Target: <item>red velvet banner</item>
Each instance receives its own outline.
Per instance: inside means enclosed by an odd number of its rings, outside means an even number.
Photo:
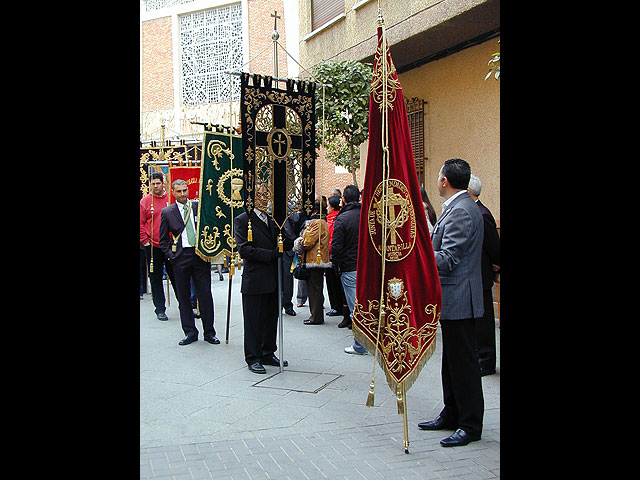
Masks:
[[[171,186],[173,181],[177,179],[182,179],[186,181],[188,188],[189,194],[188,198],[191,200],[199,200],[199,186],[201,166],[180,166],[178,167],[169,167],[169,176],[168,181],[170,198],[169,199],[169,203],[175,202],[175,198],[173,195]]]
[[[382,28],[378,26],[378,47],[375,55],[370,100],[368,153],[361,206],[356,288],[356,304],[353,316],[353,330],[355,338],[373,354],[377,344],[379,362],[386,374],[389,387],[395,392],[398,384],[404,382],[405,390],[409,388],[435,349],[435,336],[441,308],[441,288],[429,232],[423,207],[412,151],[408,121],[402,90],[387,44],[383,41]],[[388,181],[386,189],[383,177],[385,157],[382,145],[388,145]],[[378,339],[378,329],[381,301],[384,305],[384,314]],[[387,118],[383,122],[383,112],[386,108]],[[385,92],[383,81],[385,74],[387,78]],[[386,254],[384,263],[381,255],[384,250]]]

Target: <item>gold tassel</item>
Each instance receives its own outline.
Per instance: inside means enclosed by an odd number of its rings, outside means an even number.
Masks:
[[[278,237],[278,245],[279,253],[283,253],[283,242],[281,232]]]
[[[368,407],[373,407],[374,405],[374,381],[372,380],[370,384],[370,391],[369,391],[366,403],[367,408]]]
[[[398,410],[398,414],[404,414],[404,408],[405,408],[403,395],[402,392],[401,386],[398,384],[396,387],[397,406]]]
[[[240,259],[239,254],[240,253],[236,252],[236,258],[235,262],[237,266],[238,272],[241,269],[242,265]]]
[[[227,268],[229,267],[227,257],[226,255],[224,258],[224,267]]]
[[[247,240],[250,242],[254,241],[253,240],[252,231],[251,222],[249,219],[248,225]]]
[[[231,264],[227,267],[229,268],[230,276],[233,276],[235,272],[234,264],[232,261]]]
[[[151,257],[150,261],[150,265],[149,269],[150,273],[154,273],[154,264],[153,257]]]
[[[321,255],[320,250],[319,248],[316,257],[316,264],[319,265],[321,264]]]

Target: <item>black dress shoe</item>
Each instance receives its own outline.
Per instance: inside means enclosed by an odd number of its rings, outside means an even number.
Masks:
[[[307,319],[303,321],[304,326],[305,325],[319,325],[324,323],[324,321],[320,322],[314,322],[309,319]]]
[[[180,341],[179,344],[180,345],[187,345],[194,342],[198,340],[197,336],[192,336],[187,336]]]
[[[167,313],[161,312],[157,314],[157,319],[163,321],[167,321],[168,319],[168,318],[166,314]]]
[[[336,316],[341,315],[334,309],[332,309],[325,314],[328,316]]]
[[[481,367],[480,372],[481,377],[484,376],[495,374],[496,372],[495,368],[482,368]]]
[[[280,366],[280,360],[274,355],[273,354],[270,358],[261,360],[261,364],[263,365]],[[288,362],[287,360],[283,360],[283,366],[288,366]]]
[[[445,419],[442,415],[438,415],[435,419],[431,421],[421,422],[418,425],[419,428],[425,430],[431,430],[452,429],[456,429],[458,425]]]
[[[209,334],[204,336],[204,340],[212,344],[220,344],[220,340],[214,335],[213,334]]]
[[[440,441],[441,446],[446,447],[458,446],[462,446],[466,445],[471,442],[475,441],[480,440],[480,435],[472,435],[467,433],[461,429],[457,429],[453,434],[445,438]]]
[[[285,309],[285,313],[290,316],[296,316],[296,312],[294,311],[292,307],[288,307],[290,308]]]
[[[338,328],[339,328],[351,327],[352,322],[350,318],[348,319],[344,319],[338,324]]]
[[[256,362],[248,366],[249,370],[253,372],[254,373],[262,374],[266,374],[266,369],[258,362]]]

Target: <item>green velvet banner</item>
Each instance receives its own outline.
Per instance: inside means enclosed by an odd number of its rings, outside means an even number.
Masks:
[[[236,247],[233,231],[233,218],[244,211],[242,144],[241,136],[209,131],[205,131],[203,137],[198,218],[198,232],[196,252],[203,259],[211,262],[216,261],[219,257],[235,255]]]

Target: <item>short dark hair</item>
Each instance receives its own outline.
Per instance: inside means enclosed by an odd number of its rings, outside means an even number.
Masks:
[[[465,160],[458,158],[453,158],[445,161],[442,170],[442,175],[447,178],[452,188],[457,189],[467,189],[469,183],[471,172],[470,165]]]
[[[187,185],[187,182],[183,179],[178,178],[172,182],[172,190],[174,189],[176,185],[181,184]]]
[[[151,176],[151,180],[158,179],[164,182],[164,175],[161,173],[157,172],[153,172]]]
[[[328,200],[329,205],[331,205],[334,210],[339,210],[340,206],[340,196],[335,195],[329,197]]]
[[[359,201],[360,196],[360,192],[357,186],[353,185],[347,185],[344,190],[343,196],[346,204],[347,203],[355,202]]]

